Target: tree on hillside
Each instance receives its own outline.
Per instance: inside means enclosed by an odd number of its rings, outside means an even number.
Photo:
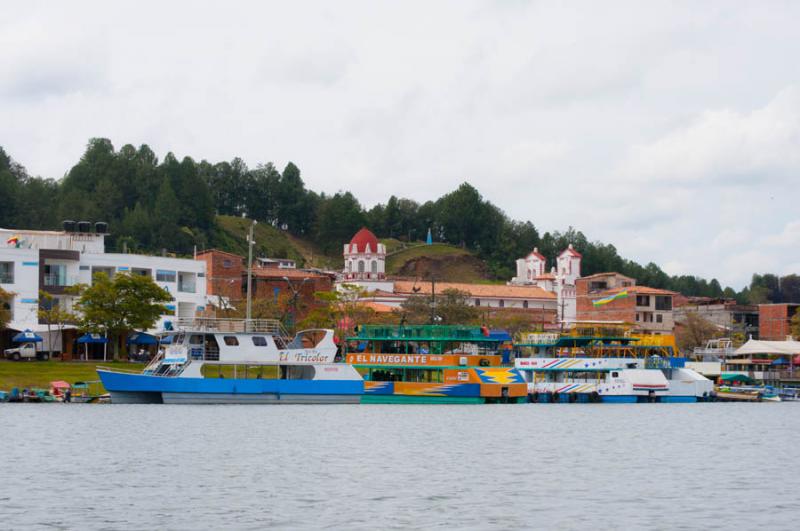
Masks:
[[[791,333],[795,340],[800,340],[800,308],[795,313],[791,320]]]
[[[11,320],[11,307],[12,299],[14,294],[7,291],[0,287],[0,330],[4,330]]]
[[[350,241],[351,237],[365,224],[365,218],[361,206],[350,192],[338,193],[333,196],[320,198],[315,234],[316,234],[316,241],[323,251],[328,254],[341,253],[342,244]]]
[[[711,322],[695,312],[688,312],[684,321],[676,327],[675,336],[678,347],[683,351],[691,351],[695,347],[703,346],[710,339],[721,337],[721,330]]]
[[[172,297],[167,291],[160,287],[148,276],[134,275],[123,273],[115,274],[113,280],[104,273],[95,273],[92,286],[82,286],[76,308],[80,312],[79,327],[89,332],[106,334],[112,341],[114,355],[115,359],[119,359],[119,341],[131,331],[150,329],[165,312],[164,304],[172,301]]]

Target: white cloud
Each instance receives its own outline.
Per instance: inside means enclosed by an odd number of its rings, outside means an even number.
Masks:
[[[144,1],[132,6],[99,1],[62,4],[6,1],[0,21],[0,145],[35,174],[60,178],[80,158],[89,137],[108,136],[116,145],[148,143],[162,158],[167,151],[216,161],[241,156],[251,165],[270,160],[281,166],[291,159],[298,164],[309,187],[328,192],[349,188],[368,206],[393,194],[423,201],[437,197],[467,180],[515,219],[530,219],[543,231],[576,227],[592,238],[613,243],[623,255],[644,263],[653,261],[673,272],[691,272],[741,287],[754,271],[778,270],[800,262],[800,250],[792,242],[800,156],[800,72],[787,58],[800,54],[795,22],[800,16],[800,5],[677,4],[670,2],[501,3],[476,1],[380,3],[197,2],[188,10],[184,5]]]

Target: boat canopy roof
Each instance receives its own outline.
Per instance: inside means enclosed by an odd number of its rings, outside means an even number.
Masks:
[[[347,341],[415,341],[438,342],[456,341],[463,342],[493,342],[504,341],[500,338],[491,336],[486,328],[476,326],[454,325],[414,325],[398,326],[376,325],[363,325],[357,328],[356,336],[348,337]]]
[[[554,341],[526,343],[514,343],[518,347],[583,347],[591,345],[607,345],[614,344],[627,345],[640,339],[629,337],[604,337],[582,336],[561,336]]]

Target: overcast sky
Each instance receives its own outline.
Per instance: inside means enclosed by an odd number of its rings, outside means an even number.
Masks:
[[[260,162],[297,163],[308,187],[318,191],[352,190],[367,207],[392,195],[432,200],[467,180],[515,219],[530,220],[542,231],[577,227],[591,239],[613,243],[624,257],[660,264],[669,274],[697,274],[741,289],[753,272],[800,273],[800,47],[798,2],[465,2],[215,2],[43,3],[28,1],[0,5],[0,145],[33,174],[60,179],[81,156],[90,137],[109,137],[116,146],[147,143],[162,158],[168,151],[214,162],[240,156],[252,167]]]

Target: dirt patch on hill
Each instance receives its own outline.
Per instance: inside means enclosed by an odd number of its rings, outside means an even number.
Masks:
[[[491,279],[485,263],[477,257],[469,255],[459,255],[461,256],[417,257],[409,260],[396,271],[396,276],[406,278],[428,278],[432,275],[440,281],[459,282],[476,282]]]

